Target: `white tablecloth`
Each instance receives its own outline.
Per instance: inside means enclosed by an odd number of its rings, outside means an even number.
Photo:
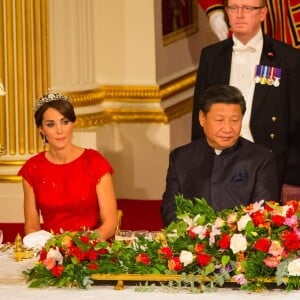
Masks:
[[[220,288],[215,292],[207,292],[200,294],[190,294],[186,292],[179,292],[175,291],[167,293],[157,289],[153,292],[139,292],[135,291],[135,287],[131,285],[127,286],[125,281],[125,289],[121,291],[116,291],[113,286],[107,284],[102,282],[87,290],[71,289],[62,289],[54,288],[36,289],[28,288],[22,273],[22,271],[33,266],[35,259],[24,260],[21,262],[15,262],[12,251],[10,252],[0,253],[0,299],[7,300],[46,300],[50,299],[61,300],[101,299],[110,300],[116,299],[133,300],[160,300],[165,299],[180,300],[184,299],[205,300],[217,300],[219,299],[226,300],[295,300],[300,299],[300,291],[287,292],[281,289],[269,291],[265,291],[261,293],[250,293],[234,289],[224,288]]]

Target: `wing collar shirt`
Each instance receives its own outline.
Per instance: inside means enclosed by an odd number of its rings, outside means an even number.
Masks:
[[[259,32],[245,45],[242,43],[233,35],[233,40],[234,44],[233,46],[231,67],[230,80],[229,84],[239,88],[244,96],[246,103],[246,110],[245,114],[243,118],[243,122],[241,132],[241,136],[251,141],[254,141],[251,133],[250,126],[250,120],[252,107],[253,97],[255,85],[255,68],[259,63],[262,51],[263,45],[263,37],[262,32],[260,29]]]

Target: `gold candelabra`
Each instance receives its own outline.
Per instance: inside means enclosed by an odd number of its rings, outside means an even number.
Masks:
[[[32,249],[27,249],[29,248],[24,247],[22,240],[22,239],[19,233],[18,233],[15,239],[15,243],[14,252],[15,260],[18,261],[22,261],[23,259],[32,258],[34,255],[34,253]]]

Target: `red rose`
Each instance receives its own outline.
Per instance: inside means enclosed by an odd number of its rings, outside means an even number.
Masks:
[[[219,247],[222,249],[228,249],[230,245],[230,235],[223,233],[222,232],[222,237],[219,241]]]
[[[270,242],[269,238],[263,237],[259,239],[258,239],[254,245],[254,248],[257,250],[259,250],[263,252],[268,252],[269,249],[271,245],[271,240]]]
[[[71,254],[77,258],[78,262],[79,262],[85,259],[85,253],[78,247],[74,247],[76,246],[70,248],[70,254]]]
[[[179,257],[174,257],[169,260],[168,261],[168,266],[169,270],[174,271],[181,271],[183,268],[183,266],[181,262],[180,261]]]
[[[272,215],[272,222],[275,226],[279,227],[283,225],[285,220],[286,219],[282,216],[278,215],[274,215],[273,217]]]
[[[53,267],[51,271],[52,275],[56,277],[61,277],[62,274],[64,270],[64,266],[62,265],[57,265]]]
[[[159,249],[158,252],[158,253],[163,255],[167,257],[167,258],[171,258],[173,256],[171,248],[167,247],[163,247]]]
[[[283,246],[289,251],[295,251],[299,249],[300,247],[300,245],[297,234],[293,232],[287,231],[285,231],[283,235]]]
[[[252,219],[255,226],[262,225],[265,223],[265,217],[263,213],[264,212],[258,211],[254,213],[251,216]]]
[[[148,255],[144,253],[139,253],[141,254],[138,254],[136,258],[136,262],[139,262],[143,264],[148,265],[150,262],[149,256]]]
[[[98,255],[96,251],[94,250],[90,250],[87,252],[87,256],[89,260],[93,261],[97,259]]]
[[[202,267],[206,266],[211,262],[212,258],[211,256],[205,253],[199,253],[196,258],[199,265]]]

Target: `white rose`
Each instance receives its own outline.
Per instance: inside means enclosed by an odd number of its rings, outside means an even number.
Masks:
[[[184,266],[186,266],[191,263],[193,262],[193,255],[190,251],[182,250],[179,257],[180,262],[183,263]]]
[[[249,220],[250,221],[252,220],[250,216],[247,214],[243,216],[242,216],[238,222],[237,223],[239,232],[240,231],[244,230]]]
[[[59,264],[61,265],[63,262],[63,257],[61,253],[60,252],[58,247],[55,248],[57,249],[50,248],[47,254],[47,258],[54,258],[58,263]]]
[[[300,276],[300,258],[296,259],[290,262],[288,266],[288,271],[290,276]]]
[[[234,234],[231,239],[230,244],[230,248],[232,249],[233,253],[237,253],[241,251],[245,251],[247,247],[247,241],[244,235],[240,234]]]

